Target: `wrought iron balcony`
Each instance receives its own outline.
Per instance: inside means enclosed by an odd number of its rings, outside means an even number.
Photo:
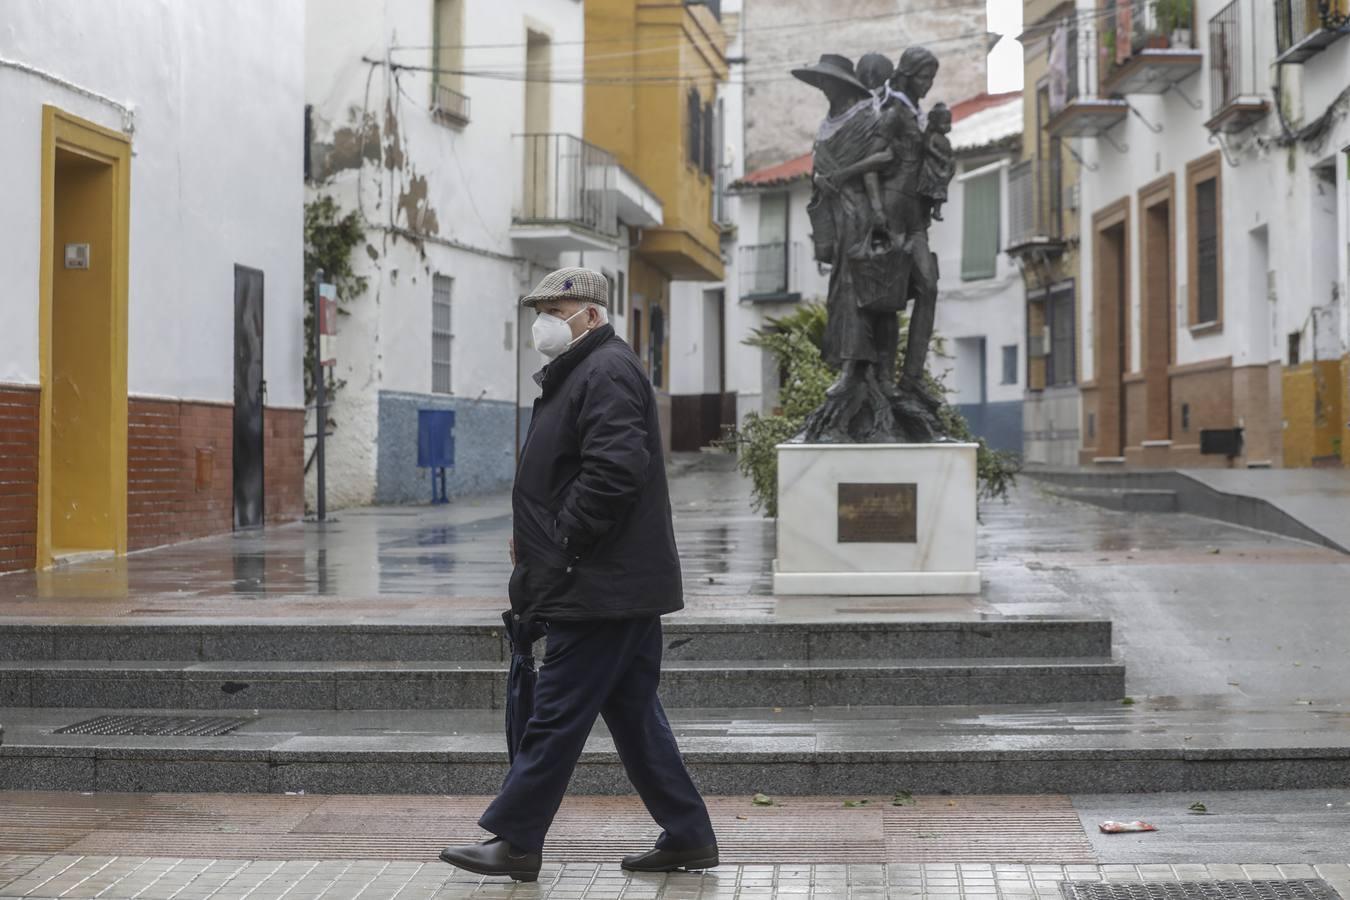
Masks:
[[[618,235],[618,164],[610,153],[573,135],[553,133],[517,135],[523,165],[522,190],[513,223],[512,238],[532,242],[555,251],[593,249],[612,246]]]
[[[795,302],[801,299],[797,268],[804,251],[798,242],[772,242],[739,247],[740,299],[753,302]]]
[[[1009,205],[1009,236],[1005,251],[1016,256],[1038,250],[1048,253],[1062,253],[1066,243],[1063,236],[1063,198],[1062,179],[1058,168],[1049,160],[1029,159],[1010,167],[1008,175]]]
[[[468,123],[470,116],[470,100],[468,96],[459,91],[444,84],[437,83],[434,87],[432,110],[434,115],[439,119],[454,124],[462,125]]]
[[[1195,46],[1190,0],[1146,0],[1141,3],[1119,2],[1115,16],[1105,20],[1098,34],[1098,58],[1101,75],[1101,92],[1106,95],[1162,94],[1200,71],[1203,65],[1203,55]]]
[[[1104,57],[1101,52],[1089,52],[1080,69],[1079,47],[1085,43],[1090,48],[1100,48],[1101,40],[1078,23],[1071,23],[1056,30],[1051,37],[1052,44],[1050,80],[1051,86],[1051,118],[1046,127],[1049,133],[1058,137],[1098,137],[1125,119],[1130,108],[1124,100],[1104,94],[1098,87]]]
[[[1209,21],[1210,87],[1212,115],[1206,126],[1211,132],[1235,133],[1248,127],[1265,116],[1269,107],[1268,102],[1255,91],[1255,61],[1244,53],[1243,21],[1241,0],[1233,0]]]
[[[1303,63],[1350,32],[1350,0],[1275,0],[1277,55],[1277,63]]]

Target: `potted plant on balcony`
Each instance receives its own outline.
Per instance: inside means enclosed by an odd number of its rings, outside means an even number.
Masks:
[[[1155,11],[1159,31],[1170,36],[1170,46],[1174,48],[1191,47],[1191,30],[1193,17],[1192,0],[1156,0]]]

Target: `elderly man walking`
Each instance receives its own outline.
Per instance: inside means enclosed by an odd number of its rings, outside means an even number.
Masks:
[[[536,881],[544,839],[597,716],[603,716],[628,776],[653,818],[664,829],[653,850],[621,860],[625,870],[655,872],[716,867],[719,853],[706,807],[687,771],[657,694],[662,653],[661,616],[683,608],[681,574],[674,536],[654,390],[636,355],[607,322],[608,284],[603,275],[580,267],[551,272],[522,302],[538,314],[532,330],[536,347],[552,361],[535,377],[541,388],[521,455],[513,491],[511,606],[516,617],[537,619],[548,625],[547,652],[540,668],[533,711],[502,789],[478,822],[495,837],[480,844],[444,849],[440,859],[474,873]]]

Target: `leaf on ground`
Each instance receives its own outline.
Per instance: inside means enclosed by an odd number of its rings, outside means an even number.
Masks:
[[[917,803],[911,792],[907,791],[899,791],[894,796],[892,803],[893,806],[912,806]]]
[[[1121,704],[1128,706],[1135,705],[1136,701],[1133,697],[1126,697],[1121,700]]]
[[[756,793],[752,799],[752,804],[758,806],[764,806],[766,807],[774,805],[774,799],[762,793]]]
[[[743,821],[748,821],[748,817],[743,815],[738,815],[737,814],[736,819]]]
[[[1194,814],[1205,814],[1208,812],[1206,804],[1202,802],[1193,802],[1187,809]]]

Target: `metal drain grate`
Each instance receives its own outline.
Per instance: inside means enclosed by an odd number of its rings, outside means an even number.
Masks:
[[[212,737],[228,734],[254,720],[250,718],[198,716],[110,715],[103,715],[58,729],[53,733],[60,734],[78,734],[108,736],[126,735]]]
[[[1340,900],[1340,894],[1322,879],[1302,880],[1232,881],[1207,881],[1140,883],[1064,882],[1060,887],[1065,900]]]

